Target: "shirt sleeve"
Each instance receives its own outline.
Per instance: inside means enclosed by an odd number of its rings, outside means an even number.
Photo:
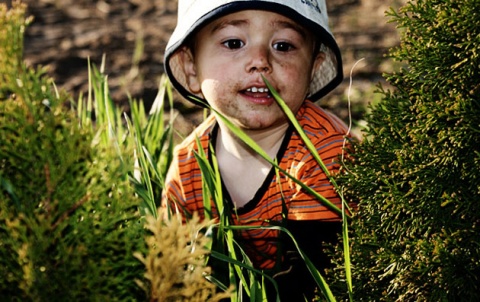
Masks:
[[[194,212],[198,212],[203,217],[204,213],[203,196],[203,183],[201,171],[194,154],[198,148],[197,145],[196,133],[195,132],[175,149],[174,157],[168,171],[162,196],[162,206],[166,207],[172,213],[179,213],[185,219],[189,219]],[[206,151],[209,144],[208,135],[200,135],[201,147]]]
[[[173,160],[169,168],[166,179],[164,188],[162,194],[161,207],[166,208],[168,213],[179,213],[185,216],[185,209],[184,211],[185,200],[183,191],[183,187],[181,184],[181,180],[179,171],[178,156],[174,156]]]

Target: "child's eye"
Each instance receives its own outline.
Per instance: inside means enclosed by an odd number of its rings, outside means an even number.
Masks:
[[[289,43],[285,42],[277,42],[279,43],[275,43],[273,46],[274,49],[279,51],[286,52],[291,50],[294,49],[294,46]]]
[[[238,39],[231,39],[221,43],[225,46],[230,49],[238,49],[244,46],[244,42]]]

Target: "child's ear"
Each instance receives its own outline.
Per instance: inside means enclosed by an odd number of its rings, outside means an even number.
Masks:
[[[311,78],[313,79],[315,71],[317,70],[324,61],[326,57],[326,54],[323,52],[321,51],[320,50],[314,58],[313,67],[311,73]]]
[[[188,87],[192,93],[197,94],[201,92],[200,88],[200,84],[198,80],[197,75],[196,66],[194,61],[194,57],[191,50],[187,47],[183,47],[179,53],[183,67],[184,72],[185,74]]]

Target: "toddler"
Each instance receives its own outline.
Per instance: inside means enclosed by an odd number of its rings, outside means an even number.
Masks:
[[[241,129],[287,172],[341,208],[341,200],[324,172],[305,145],[263,81],[262,76],[271,84],[292,111],[312,142],[331,173],[337,173],[339,168],[338,157],[342,153],[347,127],[339,118],[317,106],[314,102],[335,88],[342,80],[342,62],[339,48],[328,26],[325,0],[179,0],[178,24],[169,41],[165,55],[166,72],[175,88],[187,99],[201,106],[210,106],[215,111],[185,139],[175,150],[174,158],[167,177],[162,204],[178,211],[186,218],[194,212],[204,215],[204,204],[202,192],[202,175],[194,154],[201,147],[211,160],[209,145],[213,146],[221,175],[225,207],[232,209],[230,218],[233,224],[254,226],[282,225],[292,232],[302,248],[321,271],[330,264],[322,249],[323,242],[335,242],[341,229],[341,217],[307,192],[283,173],[276,173],[275,168],[238,138],[214,112],[219,113]],[[304,296],[310,299],[314,296],[315,283],[296,253],[291,241],[279,231],[264,229],[239,231],[236,238],[256,268],[273,276],[279,286],[281,301],[304,301]]]

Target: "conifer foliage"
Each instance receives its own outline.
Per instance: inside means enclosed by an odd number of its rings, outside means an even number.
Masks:
[[[343,180],[349,198],[359,201],[359,211],[352,223],[352,259],[355,300],[368,301],[480,301],[480,47],[480,0],[419,0],[409,2],[397,12],[392,10],[388,13],[397,24],[401,35],[401,45],[391,51],[391,56],[405,66],[400,71],[386,76],[387,80],[397,88],[392,91],[381,90],[384,99],[369,114],[365,140],[355,144],[354,161],[345,164],[348,174]]]
[[[0,5],[0,18],[2,25],[0,31],[0,188],[0,301],[97,301],[145,299],[146,294],[135,282],[144,275],[144,267],[133,254],[137,251],[145,250],[143,223],[138,210],[138,200],[134,196],[132,187],[128,182],[125,163],[120,162],[118,155],[95,144],[92,128],[81,127],[74,112],[63,106],[68,96],[55,90],[51,79],[45,76],[44,70],[27,68],[22,60],[23,30],[28,23],[24,16],[25,8],[17,3],[11,10],[7,11],[5,5]]]

